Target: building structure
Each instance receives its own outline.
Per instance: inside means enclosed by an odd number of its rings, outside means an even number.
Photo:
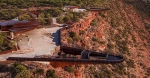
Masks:
[[[76,8],[77,9],[80,7],[76,6],[72,6],[68,5],[70,6],[66,6],[62,9],[65,11],[68,11],[69,10],[74,12]]]
[[[15,20],[14,19],[9,21],[0,22],[0,30],[3,31],[9,31],[10,33],[9,39],[13,39],[15,35],[18,35],[28,31],[30,31],[38,27],[39,25],[40,24],[36,21],[35,21],[21,20],[23,21]]]

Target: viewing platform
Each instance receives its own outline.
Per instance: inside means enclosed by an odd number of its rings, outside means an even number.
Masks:
[[[112,64],[119,63],[124,61],[124,57],[120,55],[114,54],[105,53],[104,51],[104,53],[100,52],[96,52],[85,50],[75,48],[63,46],[60,46],[60,53],[58,53],[58,56],[41,57],[36,57],[32,58],[26,57],[10,57],[6,60],[19,61],[36,61],[51,62],[54,64],[54,67],[58,65],[59,66],[61,66],[61,63],[72,65],[73,63],[73,65],[82,64]]]

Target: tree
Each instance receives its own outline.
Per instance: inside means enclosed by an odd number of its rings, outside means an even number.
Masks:
[[[80,30],[79,33],[81,35],[85,34],[86,32],[84,30]]]
[[[72,39],[75,41],[79,41],[81,39],[80,36],[76,36]]]
[[[61,16],[57,18],[57,22],[59,23],[63,23],[64,21],[63,20],[63,16],[62,18]]]
[[[80,20],[78,16],[74,16],[73,19],[74,22],[78,22]]]
[[[24,14],[18,19],[21,20],[29,20],[30,18],[30,16],[26,14]]]
[[[12,67],[11,65],[11,72],[13,76],[15,76],[19,73],[21,72],[24,73],[21,71],[27,70],[27,68],[19,63],[14,63]]]
[[[135,67],[134,62],[134,60],[130,59],[126,62],[128,66],[129,67],[135,68],[133,67]]]
[[[70,66],[66,66],[65,68],[64,66],[64,70],[70,73],[75,72],[75,69],[74,68]]]
[[[77,16],[81,18],[83,17],[83,13],[82,12],[78,12],[80,13],[77,13]]]
[[[18,73],[24,70],[28,70],[27,69],[25,66],[21,65],[17,65],[15,68],[17,74]]]
[[[59,17],[57,16],[61,15],[62,11],[56,8],[56,9],[53,10],[52,15],[54,17]]]
[[[73,41],[73,39],[71,38],[69,38],[67,39],[68,43],[72,43]]]
[[[46,23],[45,18],[45,14],[43,13],[42,12],[38,18],[38,21],[43,25]]]
[[[8,7],[10,8],[6,10],[1,10],[0,13],[1,17],[0,18],[2,20],[9,20],[14,18],[18,16],[21,11],[19,11],[21,10],[15,7],[10,7],[12,8]]]
[[[56,75],[54,70],[48,70],[46,74],[47,78],[58,78],[58,76]]]
[[[91,22],[90,25],[92,26],[96,26],[98,24],[95,22]]]
[[[0,52],[3,51],[10,50],[12,48],[13,44],[13,42],[11,42],[5,39],[5,37],[8,35],[4,33],[0,33]]]
[[[47,15],[48,20],[48,24],[52,24],[52,18],[50,14]]]
[[[4,41],[4,35],[3,37],[0,33],[0,45],[2,45]]]
[[[69,16],[65,16],[63,19],[64,22],[66,22],[70,21],[70,17]]]
[[[69,31],[69,36],[72,38],[76,36],[76,33],[72,31],[70,33]]]
[[[18,74],[14,77],[17,78],[30,78],[30,71],[28,70],[22,70],[21,72],[17,73]]]
[[[45,21],[43,18],[39,17],[38,20],[39,23],[40,21],[40,24],[44,25]]]
[[[71,18],[69,19],[73,19],[73,14],[71,13],[67,15]]]
[[[92,41],[97,42],[100,40],[96,37],[92,37]]]
[[[42,74],[44,74],[44,69],[37,69],[36,72],[37,73],[41,75]]]

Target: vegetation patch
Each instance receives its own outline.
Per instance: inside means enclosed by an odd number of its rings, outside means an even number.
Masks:
[[[71,31],[70,33],[69,31],[69,36],[72,38],[76,36],[77,36],[76,32]]]
[[[38,69],[37,68],[36,73],[42,75],[40,74],[44,74],[44,69]]]
[[[74,67],[70,66],[66,66],[65,68],[64,66],[64,70],[70,73],[76,72],[75,71]]]
[[[27,69],[25,66],[19,63],[14,63],[11,67],[11,72],[13,77],[16,78],[30,78],[30,71],[28,70]]]
[[[84,35],[86,33],[85,30],[80,30],[79,33],[80,35]]]
[[[99,41],[99,38],[95,37],[92,37],[92,41],[97,42]]]
[[[129,67],[134,68],[135,67],[134,62],[134,60],[130,59],[126,62],[128,66]]]
[[[49,78],[58,78],[58,76],[56,75],[54,70],[48,70],[46,74],[46,77]]]
[[[16,18],[21,12],[21,10],[20,9],[15,7],[11,7],[11,8],[4,10],[0,10],[0,20],[8,20]],[[1,2],[0,4],[1,6]]]
[[[71,38],[69,38],[67,39],[68,43],[72,43],[73,41],[73,39]]]
[[[84,14],[84,12],[69,12],[69,13],[62,17],[63,16],[60,16],[57,18],[57,22],[60,23],[66,23],[73,22],[77,22],[81,19],[79,18],[82,18]]]
[[[14,42],[11,42],[6,39],[7,33],[0,33],[0,52],[4,51],[11,50],[14,44]]]

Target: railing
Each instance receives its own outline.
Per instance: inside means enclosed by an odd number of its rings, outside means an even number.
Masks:
[[[60,58],[34,58],[20,57],[10,57],[6,60],[10,60],[21,61],[40,61],[53,62],[69,62],[80,63],[84,64],[82,63],[91,64],[98,64],[102,63],[106,64],[119,63],[123,61],[125,59],[119,60],[114,60],[116,61],[112,60],[114,61],[102,60],[96,60],[82,59],[74,59],[62,58],[64,59]]]

